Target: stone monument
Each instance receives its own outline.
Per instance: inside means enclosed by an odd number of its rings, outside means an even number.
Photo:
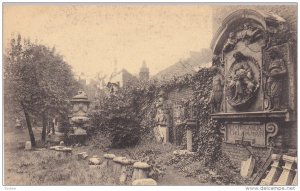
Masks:
[[[158,100],[156,104],[156,115],[155,119],[156,123],[155,132],[157,140],[158,140],[165,143],[168,142],[169,142],[169,130],[171,122],[171,120],[168,107],[167,108],[166,98],[166,94],[164,91],[160,91],[158,95],[159,96]]]
[[[291,126],[295,127],[296,123],[296,61],[295,44],[292,40],[286,20],[277,15],[247,9],[243,9],[232,13],[225,19],[213,39],[211,45],[214,54],[213,63],[213,68],[217,71],[213,80],[213,85],[210,102],[212,106],[212,112],[211,117],[224,123],[224,129],[222,129],[224,136],[224,142],[231,144],[240,144],[241,142],[252,148],[266,148],[274,146],[281,150],[286,147],[283,138],[289,130],[284,130]]]
[[[86,130],[89,125],[88,111],[90,102],[85,92],[79,90],[78,95],[77,95],[72,98],[70,102],[73,106],[71,120],[70,118],[71,128],[69,136],[69,139],[71,143],[80,143],[84,144],[87,136],[87,134]]]

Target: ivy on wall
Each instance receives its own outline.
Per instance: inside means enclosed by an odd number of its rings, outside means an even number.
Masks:
[[[200,127],[193,132],[193,148],[204,161],[208,164],[217,160],[220,153],[221,143],[220,128],[220,124],[210,119],[210,107],[208,103],[209,97],[210,96],[213,73],[210,69],[204,68],[193,74],[189,74],[179,77],[175,77],[171,80],[160,83],[152,81],[132,87],[121,88],[117,93],[100,99],[99,108],[92,113],[93,131],[107,131],[111,138],[112,146],[117,147],[121,147],[135,145],[142,139],[153,139],[154,137],[153,129],[155,125],[155,118],[156,112],[155,103],[158,97],[158,92],[163,90],[167,93],[175,89],[180,89],[190,87],[193,91],[192,99],[186,100],[184,106],[187,111],[189,111],[191,103],[196,110],[197,118]],[[185,145],[185,131],[183,131],[181,137],[183,137],[182,144]],[[190,112],[187,112],[187,119],[191,116]]]

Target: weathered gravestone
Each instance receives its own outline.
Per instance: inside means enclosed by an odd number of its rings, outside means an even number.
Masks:
[[[212,83],[213,87],[210,102],[212,106],[212,112],[211,117],[224,123],[224,128],[222,131],[226,145],[242,144],[260,152],[265,151],[271,146],[280,149],[286,146],[287,141],[282,139],[288,134],[292,134],[290,127],[296,127],[296,59],[295,44],[292,40],[286,20],[277,15],[246,9],[242,9],[232,13],[225,19],[213,39],[211,45],[213,50],[214,56],[212,69],[216,72]]]

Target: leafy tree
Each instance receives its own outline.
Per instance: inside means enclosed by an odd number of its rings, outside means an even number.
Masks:
[[[32,145],[36,147],[35,138],[32,129],[30,114],[33,115],[42,116],[43,125],[42,136],[42,141],[45,141],[46,135],[47,115],[53,116],[56,113],[67,113],[68,107],[68,99],[73,95],[74,95],[79,86],[73,76],[70,66],[65,62],[63,60],[62,56],[56,54],[54,48],[50,50],[49,48],[43,45],[33,44],[28,40],[21,40],[21,35],[18,35],[17,38],[12,38],[9,47],[6,51],[4,62],[4,77],[7,82],[7,87],[5,87],[5,94],[11,96],[10,102],[11,101],[18,104],[24,113],[31,141]]]

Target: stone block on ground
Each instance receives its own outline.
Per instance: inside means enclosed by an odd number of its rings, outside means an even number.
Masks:
[[[30,141],[26,141],[25,144],[25,150],[31,150],[32,148],[31,142]]]
[[[112,159],[116,157],[114,154],[104,154],[104,158],[108,159]]]
[[[242,161],[241,166],[241,170],[240,172],[241,176],[245,178],[246,177],[252,177],[250,176],[254,173],[253,172],[255,165],[255,160],[252,156],[251,154],[250,158],[245,161]]]
[[[86,152],[82,152],[77,154],[79,160],[80,159],[85,159],[89,156],[88,155]]]
[[[176,150],[172,153],[175,155],[180,155],[178,156],[187,155],[195,155],[195,152],[193,152],[186,150]]]
[[[154,180],[150,178],[145,178],[147,179],[137,179],[133,181],[132,185],[137,186],[156,186],[157,184],[158,183]]]
[[[100,165],[103,161],[101,159],[97,157],[98,158],[90,158],[89,161],[89,165]]]
[[[133,166],[134,168],[133,174],[132,176],[132,180],[141,179],[149,178],[148,177],[149,171],[150,171],[151,165],[148,164],[144,162],[135,162]]]

